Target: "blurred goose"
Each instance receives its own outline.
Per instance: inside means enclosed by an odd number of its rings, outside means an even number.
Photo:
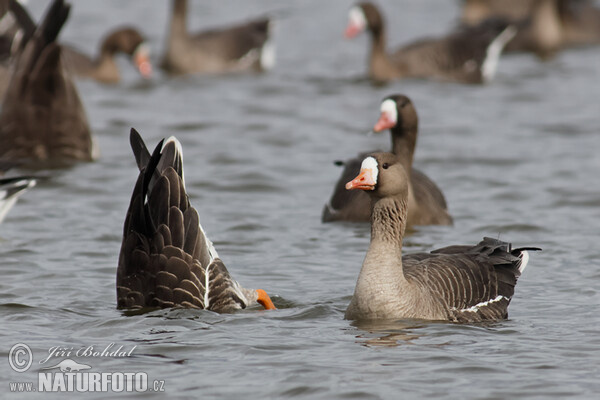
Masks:
[[[359,176],[347,183],[347,190],[359,189],[366,191],[372,197],[371,241],[358,278],[354,294],[345,314],[346,319],[395,319],[412,318],[461,322],[472,322],[507,318],[507,310],[518,278],[526,267],[529,258],[527,250],[540,250],[532,248],[513,249],[508,243],[486,237],[476,246],[450,246],[427,253],[402,255],[402,238],[405,230],[408,207],[409,184],[401,160],[393,153],[376,153],[364,158]]]
[[[166,52],[163,57],[162,66],[165,70],[173,74],[202,73],[221,73],[245,71],[250,70],[261,71],[270,68],[274,62],[274,51],[269,42],[269,30],[270,22],[268,18],[264,18],[231,27],[216,29],[193,34],[187,32],[187,0],[172,0],[172,15]]]
[[[36,27],[34,23],[23,9],[21,4],[15,0],[0,0],[0,98],[3,97],[10,82],[11,74],[11,66],[14,61],[16,56],[22,48],[22,46],[34,32]]]
[[[128,55],[136,66],[140,74],[145,78],[150,78],[152,73],[152,67],[149,60],[149,47],[146,43],[144,38],[135,28],[129,27],[124,27],[111,31],[103,40],[100,49],[99,55],[94,59],[69,46],[63,46],[63,57],[67,68],[77,76],[93,79],[103,83],[116,83],[120,81],[120,75],[115,57],[119,52]]]
[[[462,22],[468,25],[473,25],[491,17],[505,18],[516,22],[519,27],[516,37],[507,44],[504,52],[531,52],[543,59],[551,57],[560,49],[600,43],[600,9],[596,7],[592,1],[586,0],[466,0],[463,7],[462,16]]]
[[[416,78],[428,78],[465,83],[483,83],[492,80],[496,72],[499,58],[505,45],[516,34],[516,28],[501,20],[489,20],[475,27],[467,27],[440,38],[430,38],[419,40],[404,46],[392,53],[386,53],[386,32],[383,18],[377,7],[368,1],[356,5],[350,9],[348,25],[345,32],[346,37],[351,38],[366,30],[371,34],[371,47],[369,61],[369,78],[379,82],[411,77]]]
[[[61,48],[56,41],[58,35],[69,14],[70,6],[62,0],[54,0],[49,7],[42,21],[15,60],[11,81],[4,99],[4,103],[0,115],[0,157],[11,160],[26,160],[39,163],[59,164],[75,161],[89,161],[94,158],[95,150],[86,115],[75,86],[62,64]]]
[[[263,289],[244,289],[232,278],[200,224],[197,211],[189,202],[185,187],[181,144],[173,137],[160,141],[151,156],[138,132],[132,128],[130,138],[131,144],[140,172],[132,196],[124,226],[124,234],[117,272],[117,300],[119,308],[168,307],[179,306],[211,310],[217,312],[231,312],[259,303],[266,309],[275,309],[274,305]]]
[[[404,95],[393,95],[384,99],[381,105],[381,115],[373,129],[376,133],[390,128],[392,143],[392,152],[396,154],[410,177],[408,184],[409,195],[408,200],[408,218],[406,222],[407,226],[422,225],[452,225],[452,219],[447,210],[447,205],[444,195],[434,182],[423,173],[412,167],[414,153],[418,131],[418,117],[412,101]],[[360,170],[360,165],[366,154],[361,154],[357,157],[344,162],[344,169],[340,178],[336,184],[333,195],[323,209],[322,222],[328,222],[342,220],[346,221],[365,222],[370,221],[371,215],[370,197],[362,191],[347,191],[344,184],[358,174]]]
[[[36,185],[36,178],[25,176],[18,176],[20,177],[0,178],[0,223],[3,221],[6,215],[16,202],[19,197],[28,189]]]

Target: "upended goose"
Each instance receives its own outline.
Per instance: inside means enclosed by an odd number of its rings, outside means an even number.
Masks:
[[[151,156],[138,132],[132,128],[130,138],[131,144],[140,172],[132,196],[124,226],[123,239],[117,272],[117,302],[119,308],[168,307],[179,306],[211,310],[217,312],[231,312],[259,303],[266,309],[276,308],[263,289],[252,290],[241,287],[231,276],[201,227],[196,209],[190,205],[184,183],[182,150],[179,142],[173,137],[160,141]]]
[[[499,58],[505,45],[516,34],[516,28],[501,20],[489,20],[477,26],[462,29],[440,38],[430,38],[419,40],[404,46],[389,55],[386,51],[386,34],[384,20],[377,7],[368,1],[356,5],[350,9],[348,25],[345,32],[346,37],[351,38],[366,30],[371,34],[371,47],[369,59],[369,76],[372,80],[380,82],[404,78],[427,78],[464,83],[484,83],[492,80],[496,72]]]
[[[14,205],[20,196],[28,189],[35,186],[37,180],[33,177],[23,176],[16,177],[0,178],[0,223],[3,221],[7,214]]]
[[[540,250],[533,248],[512,249],[511,244],[487,237],[476,246],[450,246],[427,253],[402,255],[402,238],[406,225],[408,201],[408,180],[401,161],[393,153],[374,153],[363,160],[359,176],[346,184],[349,190],[358,189],[366,191],[373,199],[371,223],[371,241],[358,278],[354,294],[345,314],[346,319],[396,319],[411,318],[460,322],[474,322],[507,318],[507,308],[513,295],[517,280],[526,266],[529,258],[527,250]]]
[[[150,53],[149,48],[143,36],[135,28],[129,27],[123,27],[111,31],[103,40],[100,49],[99,55],[94,59],[70,46],[63,46],[63,56],[65,64],[69,71],[80,77],[93,79],[103,83],[118,83],[121,78],[115,57],[119,52],[128,55],[136,66],[140,74],[145,78],[150,78],[152,74],[152,67],[149,59]]]
[[[390,128],[392,144],[392,152],[398,156],[409,176],[408,187],[409,193],[407,227],[418,225],[452,225],[452,219],[448,212],[445,197],[437,185],[423,173],[412,167],[413,159],[418,133],[418,117],[412,101],[404,95],[392,95],[384,99],[381,105],[381,115],[373,129],[376,133]],[[361,191],[349,191],[345,189],[345,184],[359,173],[361,163],[366,154],[361,154],[354,158],[344,162],[344,169],[340,178],[336,184],[333,195],[323,209],[322,222],[342,221],[369,222],[371,217],[371,199],[367,194]]]
[[[42,21],[17,57],[14,65],[11,79],[0,114],[0,157],[10,160],[25,160],[35,163],[61,164],[76,161],[91,161],[96,154],[85,111],[70,75],[64,68],[61,55],[61,47],[56,41],[58,35],[69,14],[70,6],[62,0],[54,0],[49,7]]]
[[[206,31],[190,35],[187,30],[187,0],[172,0],[172,15],[167,46],[161,66],[168,72],[173,74],[206,73],[210,74],[249,71],[261,71],[271,68],[274,62],[274,50],[269,41],[270,22],[268,18],[263,18],[234,26]]]

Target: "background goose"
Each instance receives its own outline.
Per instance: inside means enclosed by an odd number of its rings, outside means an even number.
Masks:
[[[386,81],[408,77],[419,78],[430,78],[467,83],[481,83],[489,81],[494,77],[502,50],[506,44],[516,34],[516,29],[503,20],[489,20],[475,27],[467,27],[440,38],[423,39],[404,46],[389,55],[386,51],[386,33],[384,19],[376,6],[368,1],[356,5],[350,9],[348,25],[345,33],[346,37],[352,38],[362,31],[368,30],[371,36],[371,47],[369,59],[369,77],[376,81]]]
[[[412,101],[404,95],[393,95],[384,99],[381,105],[381,117],[372,130],[379,132],[390,128],[392,144],[392,152],[398,156],[411,179],[408,181],[409,193],[407,226],[420,225],[452,225],[452,219],[447,210],[447,205],[444,195],[434,182],[423,173],[412,167],[418,132],[418,117]],[[345,189],[345,184],[359,173],[362,160],[366,157],[366,153],[345,162],[342,174],[335,187],[334,192],[329,202],[323,207],[322,222],[329,222],[339,220],[363,222],[370,222],[371,212],[371,199],[367,194],[361,191],[349,191]]]
[[[200,225],[197,210],[190,205],[185,187],[181,144],[173,137],[161,141],[151,155],[137,132],[132,128],[130,138],[131,144],[140,172],[132,196],[124,226],[123,239],[117,272],[117,300],[119,308],[168,307],[178,306],[206,309],[218,312],[229,312],[260,303],[267,309],[275,308],[269,296],[261,289],[256,290],[243,288],[233,279]]]
[[[560,49],[600,43],[600,10],[590,0],[465,0],[461,19],[464,24],[475,25],[490,17],[501,17],[518,23],[519,29],[514,39],[509,42],[505,48],[505,52],[531,52],[543,59],[551,57]]]
[[[269,19],[265,18],[226,28],[215,29],[194,34],[189,34],[187,30],[187,0],[172,0],[172,14],[166,51],[161,65],[167,71],[174,74],[199,73],[216,73],[235,72],[249,70],[261,71],[272,66],[274,55],[269,43]]]
[[[34,177],[22,176],[17,177],[0,178],[0,223],[3,221],[6,215],[16,202],[19,197],[28,189],[36,185],[36,180]]]
[[[79,160],[89,161],[93,159],[94,148],[86,115],[75,86],[62,64],[61,48],[56,42],[57,37],[69,14],[70,6],[62,0],[53,0],[43,20],[16,59],[11,79],[0,114],[0,156],[7,159],[49,163],[61,163]]]
[[[513,295],[517,279],[528,264],[528,249],[512,249],[510,244],[493,239],[486,238],[476,246],[452,246],[425,253],[402,256],[402,238],[405,229],[408,207],[408,180],[400,159],[392,153],[376,153],[364,159],[360,173],[355,179],[347,183],[347,190],[360,189],[368,192],[373,199],[371,225],[371,241],[359,275],[353,297],[345,315],[346,319],[393,319],[412,318],[469,322],[507,318],[507,308]]]
[[[65,64],[69,71],[80,77],[90,78],[105,83],[116,83],[120,81],[120,73],[115,58],[118,53],[122,53],[128,55],[136,66],[140,74],[145,78],[150,78],[152,73],[152,68],[149,59],[150,52],[143,36],[135,28],[129,27],[122,27],[112,31],[103,39],[98,56],[94,59],[70,46],[63,46],[63,56]]]

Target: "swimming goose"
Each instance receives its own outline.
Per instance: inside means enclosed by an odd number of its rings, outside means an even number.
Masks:
[[[103,83],[116,83],[120,81],[120,75],[115,57],[119,52],[128,55],[136,66],[140,74],[145,78],[150,78],[152,73],[152,67],[149,60],[149,48],[145,41],[144,37],[134,28],[130,27],[124,27],[111,31],[103,40],[100,49],[99,55],[93,59],[70,46],[63,46],[63,56],[67,69],[77,76],[93,79]]]
[[[515,38],[508,43],[505,49],[505,53],[518,52],[531,52],[543,59],[549,58],[562,49],[600,43],[600,10],[590,1],[584,0],[466,0],[462,11],[462,22],[471,25],[479,23],[486,18],[495,17],[506,18],[516,22],[519,28]]]
[[[377,7],[368,1],[356,5],[350,9],[348,25],[345,32],[346,37],[351,38],[366,30],[371,34],[371,47],[369,61],[369,76],[372,80],[380,82],[404,78],[428,78],[465,83],[484,83],[490,81],[495,75],[499,58],[504,47],[516,32],[516,28],[500,20],[491,20],[474,27],[467,27],[440,38],[430,38],[419,40],[404,46],[389,55],[386,51],[386,34],[384,21]]]
[[[63,66],[61,55],[61,47],[56,43],[56,39],[69,14],[70,6],[62,0],[53,0],[43,20],[16,59],[12,76],[0,114],[0,157],[11,160],[27,160],[34,163],[60,164],[75,161],[91,161],[96,154],[86,115],[75,86]]]
[[[517,279],[525,268],[529,257],[527,251],[535,248],[512,249],[510,244],[495,239],[485,238],[476,246],[450,246],[427,253],[402,255],[402,238],[405,230],[408,207],[408,179],[401,160],[393,153],[375,153],[365,158],[362,163],[360,174],[346,185],[348,190],[360,189],[366,191],[372,197],[371,241],[358,278],[354,294],[345,314],[345,319],[395,319],[412,318],[461,322],[472,322],[507,318],[507,308],[513,295]]]
[[[0,223],[3,221],[6,215],[16,202],[19,197],[28,189],[36,185],[36,178],[27,176],[18,176],[20,177],[0,178]]]
[[[399,156],[405,170],[410,177],[407,226],[411,227],[415,225],[452,225],[452,219],[447,210],[447,205],[444,195],[435,183],[423,173],[412,167],[414,153],[418,131],[418,118],[414,105],[408,97],[399,94],[386,97],[381,104],[381,116],[372,131],[380,132],[388,128],[391,132],[392,152]],[[345,162],[342,174],[335,187],[334,192],[329,202],[323,207],[322,222],[340,221],[369,222],[371,216],[370,197],[362,191],[347,191],[344,184],[357,175],[360,170],[360,165],[366,154],[359,154],[358,156]]]
[[[231,312],[259,303],[266,309],[275,309],[274,305],[263,289],[245,289],[232,278],[200,224],[197,211],[190,203],[186,192],[183,169],[182,147],[175,137],[160,141],[151,156],[139,134],[132,128],[130,141],[140,172],[134,189],[124,225],[123,239],[117,272],[117,302],[119,308],[168,307],[179,306],[211,310],[217,312]]]
[[[190,35],[187,30],[187,0],[172,0],[172,15],[167,46],[162,63],[162,68],[173,74],[202,73],[219,73],[236,72],[252,70],[259,71],[269,69],[274,61],[274,51],[269,41],[269,30],[270,22],[268,18],[263,18],[234,26],[206,31]]]

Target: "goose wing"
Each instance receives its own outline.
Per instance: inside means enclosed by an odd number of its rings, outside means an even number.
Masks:
[[[514,288],[518,279],[528,260],[527,250],[535,249],[512,249],[509,243],[485,237],[477,246],[452,246],[436,250],[428,254],[424,253],[404,256],[403,263],[406,276],[422,287],[433,298],[437,299],[440,306],[447,311],[449,320],[465,322],[507,318],[507,308],[514,293]]]

